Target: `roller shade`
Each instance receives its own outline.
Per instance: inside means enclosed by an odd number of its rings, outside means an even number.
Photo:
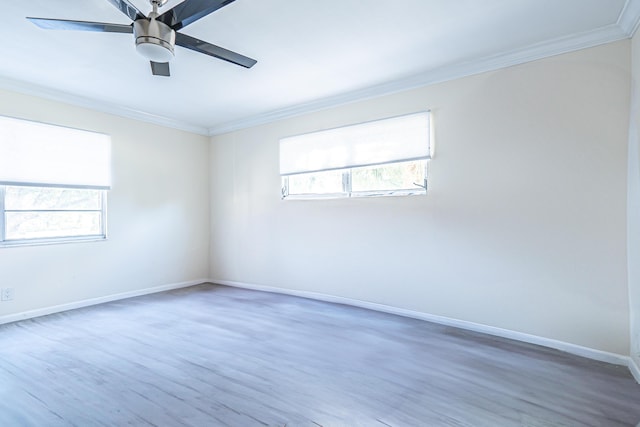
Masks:
[[[280,175],[288,175],[396,162],[430,158],[430,143],[429,112],[422,112],[413,114],[295,136],[280,139]]]
[[[0,117],[0,185],[22,185],[76,187],[103,189],[109,189],[111,185],[110,166],[110,137],[103,134],[5,117]]]

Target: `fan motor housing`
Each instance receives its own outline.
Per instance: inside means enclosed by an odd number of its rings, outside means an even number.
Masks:
[[[154,16],[149,19],[139,19],[134,22],[133,26],[136,45],[136,50],[145,57],[154,62],[167,63],[174,57],[174,48],[176,35],[174,30],[162,22],[156,20]]]

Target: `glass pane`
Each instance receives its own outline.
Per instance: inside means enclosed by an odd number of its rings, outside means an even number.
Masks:
[[[343,193],[343,188],[342,180],[343,170],[337,170],[335,171],[330,171],[293,175],[289,176],[289,194],[328,194]]]
[[[13,186],[6,186],[5,207],[6,210],[101,210],[101,196],[102,190],[79,189]]]
[[[65,237],[93,235],[101,235],[101,212],[7,212],[5,217],[6,223],[6,240],[42,238]]]
[[[365,191],[416,190],[420,190],[424,184],[426,165],[424,160],[404,162],[390,164],[352,169],[352,191],[357,192]]]

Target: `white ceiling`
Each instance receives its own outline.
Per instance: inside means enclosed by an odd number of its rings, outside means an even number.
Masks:
[[[136,53],[132,34],[41,30],[24,19],[28,16],[130,24],[129,19],[105,0],[3,0],[3,24],[0,28],[0,87],[16,90],[205,134],[219,133],[333,105],[484,71],[629,37],[635,29],[640,15],[640,0],[237,0],[180,31],[255,59],[259,62],[249,70],[179,47],[171,64],[171,78],[152,76],[148,62]],[[151,9],[146,0],[130,0],[145,14]],[[163,11],[181,2],[169,0]]]

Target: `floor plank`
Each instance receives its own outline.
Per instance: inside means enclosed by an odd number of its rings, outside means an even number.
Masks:
[[[635,426],[640,420],[640,388],[626,368],[598,362],[538,346],[358,308],[280,295],[213,285],[199,286],[109,303],[0,326],[0,426],[382,426]]]

